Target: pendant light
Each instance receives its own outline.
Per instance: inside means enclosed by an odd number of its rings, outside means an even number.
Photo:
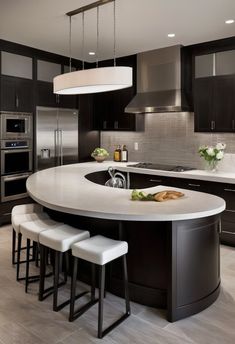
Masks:
[[[63,95],[97,93],[122,89],[132,86],[132,68],[124,66],[116,66],[116,13],[115,0],[101,0],[67,13],[70,20],[70,36],[69,40],[70,50],[70,71],[71,72],[56,76],[53,80],[54,88],[54,93]],[[110,2],[114,3],[113,11],[114,21],[114,44],[113,48],[114,62],[114,66],[110,67],[98,67],[99,43],[99,6],[109,3]],[[97,55],[96,68],[88,69],[84,69],[84,13],[93,8],[97,8],[97,49],[96,53]],[[83,39],[82,37],[82,49],[83,69],[72,72],[71,69],[71,17],[82,12]]]

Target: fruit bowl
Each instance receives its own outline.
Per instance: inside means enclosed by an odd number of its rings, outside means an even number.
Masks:
[[[109,153],[103,148],[96,148],[92,153],[91,155],[96,161],[100,163],[104,161],[109,155]]]

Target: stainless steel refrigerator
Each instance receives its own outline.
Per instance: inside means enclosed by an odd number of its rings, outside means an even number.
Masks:
[[[36,143],[35,170],[41,170],[47,168],[66,164],[77,163],[78,161],[78,110],[43,107],[37,107],[36,116]]]

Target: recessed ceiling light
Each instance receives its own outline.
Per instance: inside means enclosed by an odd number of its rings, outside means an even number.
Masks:
[[[234,20],[232,19],[227,20],[225,22],[226,24],[230,24],[234,23]]]
[[[95,52],[89,52],[89,55],[95,55]]]
[[[170,33],[167,35],[170,39],[171,38],[175,37],[175,34],[174,33]]]

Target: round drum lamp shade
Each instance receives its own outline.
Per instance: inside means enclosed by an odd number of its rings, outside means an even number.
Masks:
[[[132,67],[116,66],[113,67],[107,67],[88,69],[67,73],[54,77],[53,81],[54,89],[54,93],[64,95],[97,93],[102,92],[117,90],[127,88],[132,86]]]

